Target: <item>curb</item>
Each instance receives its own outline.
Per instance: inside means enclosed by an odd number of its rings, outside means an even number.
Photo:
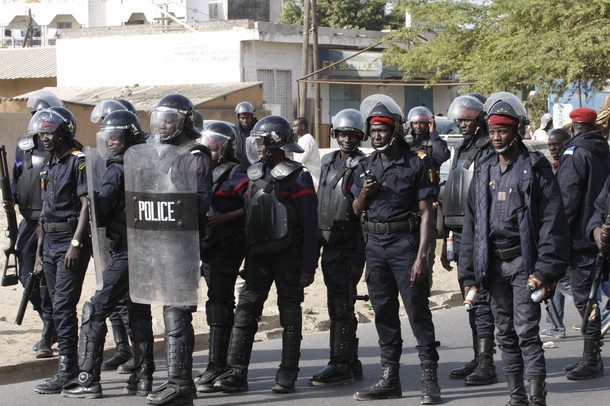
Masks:
[[[7,365],[0,366],[0,386],[34,380],[41,380],[52,376],[57,372],[58,362],[58,356],[52,358],[42,359],[34,359],[30,361],[17,364]],[[195,334],[195,341],[194,352],[200,351],[207,349],[209,341],[209,333]],[[156,337],[154,342],[153,353],[155,360],[165,357],[165,345],[163,337]],[[104,359],[110,358],[114,354],[115,348],[107,348],[104,352]],[[126,379],[129,375],[125,375]]]

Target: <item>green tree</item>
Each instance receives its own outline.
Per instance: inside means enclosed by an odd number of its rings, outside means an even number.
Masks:
[[[404,25],[404,8],[397,2],[382,0],[319,0],[317,4],[318,14],[318,25],[327,27],[374,30],[396,29]],[[280,22],[301,25],[303,21],[303,0],[285,0]]]
[[[403,0],[416,24],[401,29],[387,38],[389,48],[384,54],[384,61],[393,64],[406,72],[405,79],[426,78],[431,84],[457,75],[462,81],[474,83],[467,89],[488,93],[503,90],[515,91],[538,88],[540,94],[562,94],[575,83],[586,90],[598,89],[607,83],[610,64],[610,47],[606,44],[610,34],[610,2],[606,0],[493,0]]]

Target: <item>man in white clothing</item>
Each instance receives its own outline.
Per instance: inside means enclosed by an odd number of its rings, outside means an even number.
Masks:
[[[550,113],[546,113],[542,115],[540,120],[541,122],[540,127],[536,130],[532,136],[532,140],[548,142],[548,138],[549,134],[548,133],[552,127],[553,123],[552,115]]]
[[[311,174],[316,191],[318,188],[321,166],[320,154],[317,143],[313,136],[307,132],[308,124],[307,120],[303,117],[299,117],[293,121],[293,131],[298,140],[298,143],[304,151],[303,153],[294,153],[294,160],[304,165]]]

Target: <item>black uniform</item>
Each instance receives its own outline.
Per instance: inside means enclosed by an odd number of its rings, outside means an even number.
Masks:
[[[102,397],[102,390],[100,384],[100,371],[104,344],[107,328],[105,320],[118,304],[128,297],[129,287],[127,239],[127,230],[125,214],[125,197],[123,155],[108,159],[108,167],[100,188],[99,195],[95,196],[98,222],[106,227],[107,235],[110,240],[110,260],[103,272],[103,287],[96,291],[90,302],[85,303],[83,311],[80,337],[79,366],[80,373],[77,378],[65,385],[62,394],[68,397]],[[154,367],[152,322],[150,305],[135,303],[128,299],[127,304],[134,340],[134,371],[130,377],[126,391],[134,394],[145,395],[151,390]]]
[[[29,135],[18,138],[13,170],[12,187],[13,199],[18,204],[20,213],[23,218],[19,225],[18,236],[16,244],[17,257],[19,262],[19,279],[22,285],[26,284],[28,275],[33,271],[35,266],[38,237],[37,229],[42,208],[42,204],[40,184],[40,173],[49,156],[35,135]],[[52,302],[45,282],[41,281],[39,285],[34,287],[30,295],[30,301],[33,307],[39,314],[43,322],[42,340],[50,347],[55,331],[52,314]]]
[[[499,162],[497,155],[492,152],[482,158],[473,178],[466,208],[460,253],[459,274],[464,286],[477,284],[488,289],[498,331],[496,338],[501,348],[505,371],[508,377],[525,373],[527,379],[543,382],[546,376],[544,352],[538,333],[541,313],[540,304],[532,301],[526,287],[529,275],[534,275],[540,282],[551,283],[560,279],[565,273],[565,265],[568,259],[567,238],[567,226],[557,183],[549,163],[540,153],[528,153],[524,146],[517,155],[505,168]]]
[[[353,377],[362,378],[362,365],[357,359],[358,341],[356,337],[357,321],[354,311],[354,297],[356,293],[356,286],[362,274],[365,261],[363,236],[359,218],[354,214],[352,206],[354,199],[351,189],[353,173],[364,154],[356,148],[343,161],[339,150],[325,155],[322,159],[321,175],[318,190],[318,229],[319,241],[323,248],[321,261],[325,284],[327,288],[327,299],[329,316],[331,321],[330,334],[330,363],[312,378],[310,384],[323,386],[341,377],[348,377],[348,383]]]
[[[231,336],[228,359],[229,371],[216,380],[214,387],[224,391],[242,391],[247,389],[247,372],[254,339],[260,317],[272,283],[276,285],[281,325],[283,329],[282,342],[282,359],[276,375],[277,391],[293,391],[298,369],[300,353],[302,322],[301,303],[305,296],[300,284],[301,272],[314,273],[317,266],[318,255],[317,232],[317,200],[311,176],[299,163],[289,160],[285,160],[270,168],[261,161],[248,168],[249,182],[246,209],[246,261],[243,276],[245,283],[240,294],[235,315],[235,322]]]
[[[419,155],[403,147],[393,161],[382,161],[381,153],[375,152],[363,160],[355,173],[352,190],[353,196],[358,196],[363,188],[364,171],[369,171],[382,184],[379,192],[370,199],[366,214],[365,230],[368,234],[368,240],[366,244],[366,280],[372,305],[375,313],[375,323],[379,337],[381,358],[393,362],[399,362],[402,352],[402,341],[399,314],[399,293],[405,307],[413,333],[417,340],[417,349],[421,361],[438,361],[439,357],[436,349],[440,344],[436,340],[428,299],[430,291],[428,279],[411,287],[410,274],[418,251],[420,235],[418,224],[419,201],[427,199],[436,199],[433,170],[428,157],[424,153]]]
[[[450,173],[445,186],[443,200],[443,206],[445,238],[451,230],[454,235],[454,246],[455,260],[459,264],[459,256],[467,197],[472,178],[481,157],[492,151],[489,145],[489,136],[484,132],[476,138],[466,139],[456,145]],[[490,341],[493,346],[494,330],[494,320],[487,292],[484,288],[480,288],[473,309],[468,311],[469,321],[472,334],[475,358],[461,368],[451,371],[450,378],[464,378],[472,373],[479,363],[479,350],[481,339]],[[459,280],[462,294],[464,289],[463,281]],[[490,371],[490,376],[495,377],[495,372]]]
[[[229,339],[234,321],[235,299],[235,284],[245,253],[244,216],[236,220],[229,221],[207,229],[202,246],[202,272],[208,287],[208,300],[206,304],[206,318],[210,331],[209,357],[206,372],[196,379],[197,391],[206,392],[214,391],[213,386],[213,380],[226,370]],[[218,213],[228,213],[237,210],[243,210],[245,195],[249,179],[243,166],[231,160],[217,164],[212,173],[213,178],[211,211]]]

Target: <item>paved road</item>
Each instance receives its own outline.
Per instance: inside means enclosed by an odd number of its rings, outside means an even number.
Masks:
[[[372,322],[359,327],[360,345],[360,358],[365,366],[365,378],[352,385],[326,389],[309,387],[306,382],[318,368],[327,362],[328,352],[328,333],[321,333],[305,336],[303,340],[300,375],[295,393],[286,395],[273,394],[270,390],[280,358],[280,339],[255,343],[249,375],[249,391],[238,395],[214,394],[201,394],[194,405],[251,405],[255,404],[308,405],[335,405],[356,404],[352,397],[353,392],[376,382],[380,373],[376,333]],[[443,393],[443,404],[477,406],[505,405],[508,396],[505,380],[500,368],[500,383],[482,387],[465,387],[461,381],[448,379],[449,371],[470,359],[472,355],[466,314],[461,307],[434,312],[437,335],[441,342],[440,353],[439,378]],[[555,341],[555,348],[547,350],[548,388],[548,405],[605,405],[610,398],[610,381],[607,376],[597,379],[579,382],[566,380],[561,372],[564,365],[573,362],[582,349],[580,333],[569,328],[567,339]],[[105,398],[97,400],[85,400],[67,399],[59,395],[38,395],[33,391],[36,381],[0,386],[0,405],[47,405],[51,406],[90,405],[144,405],[145,399],[125,396],[122,392],[126,376],[110,372],[102,372]],[[416,405],[420,403],[420,370],[414,348],[415,343],[406,320],[402,323],[405,339],[401,371],[403,399],[373,402],[377,404],[403,404]],[[195,373],[204,370],[208,352],[196,352],[194,362]],[[566,325],[571,326],[579,321],[573,306],[568,304]],[[160,383],[165,375],[165,366],[163,360],[157,360],[156,384]],[[496,364],[501,367],[500,355],[496,354]]]

